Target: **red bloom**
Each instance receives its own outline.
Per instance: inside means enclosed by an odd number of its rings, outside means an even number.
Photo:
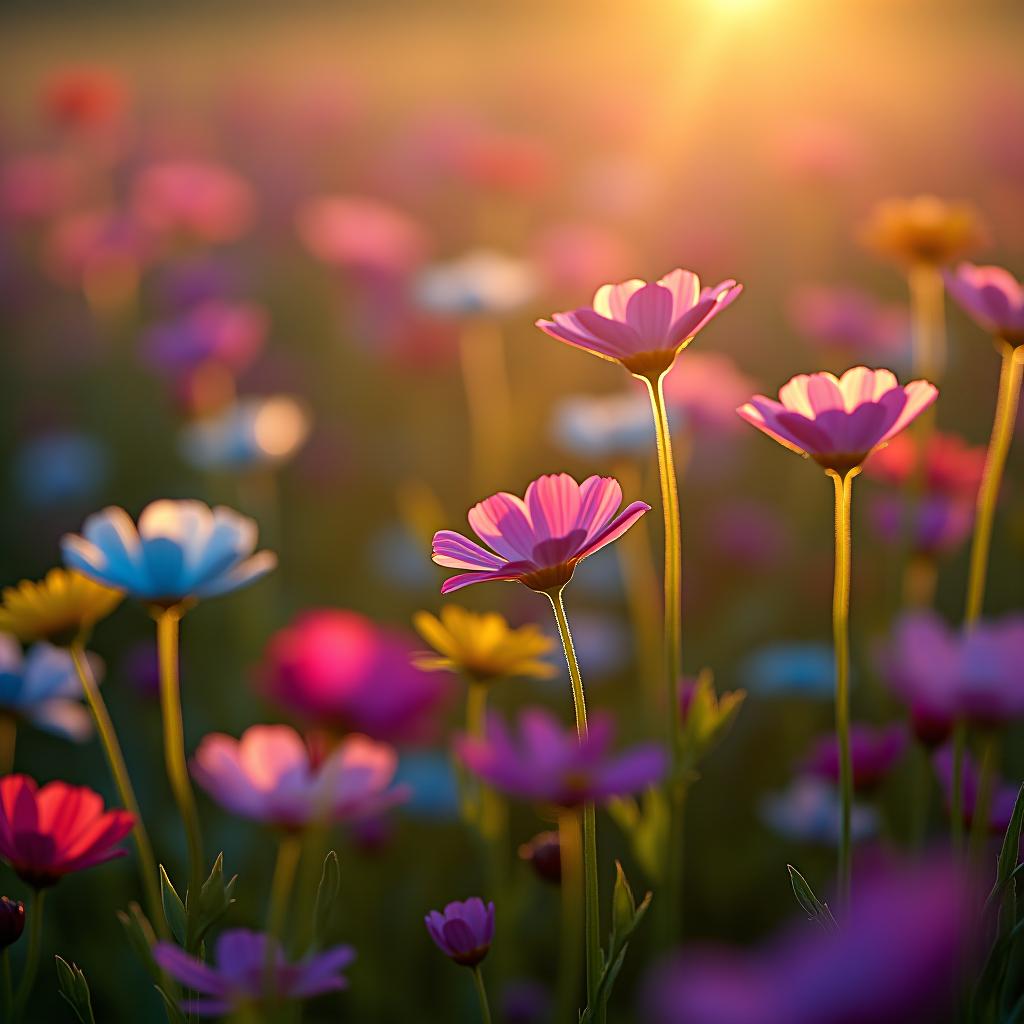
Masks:
[[[55,884],[63,875],[78,871],[126,854],[126,850],[116,846],[133,828],[134,816],[123,810],[105,811],[100,795],[88,788],[55,781],[39,788],[34,780],[25,775],[15,774],[0,779],[0,855],[25,882],[38,888]]]

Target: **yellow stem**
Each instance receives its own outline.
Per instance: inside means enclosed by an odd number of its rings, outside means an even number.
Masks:
[[[977,497],[975,523],[971,550],[965,612],[965,627],[969,629],[981,616],[983,605],[995,513],[1004,470],[1015,427],[1024,361],[1024,348],[1015,348],[1005,341],[999,341],[1002,359],[995,415],[982,478]]]
[[[82,644],[78,641],[70,646],[70,655],[94,720],[110,771],[116,786],[122,806],[134,817],[133,836],[139,857],[148,915],[161,938],[169,938],[169,933],[162,909],[156,862],[116,731],[90,665]]]
[[[914,375],[937,384],[944,374],[946,359],[946,336],[943,280],[941,270],[933,264],[919,263],[911,267],[908,274],[908,282],[911,302]]]

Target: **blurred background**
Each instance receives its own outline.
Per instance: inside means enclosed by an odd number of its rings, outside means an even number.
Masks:
[[[428,559],[433,529],[463,529],[468,506],[499,488],[519,493],[540,472],[618,474],[627,498],[657,502],[657,475],[643,401],[622,369],[556,343],[532,326],[537,318],[588,303],[599,284],[690,267],[708,284],[736,277],[746,292],[684,355],[670,385],[682,455],[686,670],[713,668],[718,689],[750,691],[734,731],[706,765],[688,816],[686,935],[749,942],[792,913],[784,863],[797,860],[812,883],[827,887],[834,855],[800,805],[787,816],[765,811],[790,783],[813,737],[830,729],[831,484],[739,421],[731,410],[755,391],[771,394],[794,373],[864,364],[911,371],[906,276],[857,240],[878,200],[927,193],[972,204],[986,231],[974,257],[1024,272],[1024,7],[1010,0],[640,0],[636,3],[356,4],[3,5],[0,77],[0,582],[38,577],[58,561],[58,538],[107,503],[137,512],[155,497],[197,497],[254,515],[281,568],[253,589],[201,607],[184,623],[183,682],[188,749],[205,734],[283,717],[265,697],[261,660],[270,636],[308,607],[349,608],[409,634],[416,609],[438,610],[441,573]],[[446,742],[463,717],[458,681],[441,679],[444,712],[404,759],[417,796],[383,836],[338,836],[346,899],[336,935],[359,950],[348,995],[312,1005],[306,1019],[415,1022],[473,1020],[472,994],[428,942],[421,915],[482,886],[478,852],[458,818]],[[623,573],[621,555],[610,548],[581,568],[568,596],[592,704],[615,711],[625,740],[651,733],[641,698],[660,624],[642,614],[651,579]],[[87,971],[99,1020],[157,1020],[161,1012],[112,915],[136,895],[126,862],[63,882],[47,941]],[[129,605],[100,628],[92,646],[106,664],[105,687],[160,857],[182,865],[185,853],[160,764],[150,621]],[[876,674],[874,652],[900,599],[899,567],[884,505],[890,485],[866,473],[854,501],[854,716],[877,721],[896,714]],[[949,363],[938,407],[939,428],[982,446],[989,432],[999,362],[983,333],[950,308]],[[558,895],[517,865],[517,910],[506,915],[504,982],[550,985]],[[265,831],[230,819],[200,796],[208,843],[240,877],[233,923],[258,926],[273,856]],[[1005,483],[987,607],[1001,613],[1024,602],[1024,509],[1018,444]],[[89,784],[113,799],[99,747],[27,731],[18,739],[17,770]],[[549,626],[546,602],[524,588],[494,585],[459,595],[459,604]],[[872,800],[887,844],[906,838],[906,803],[919,767],[908,755]],[[935,605],[954,622],[962,613],[966,528],[942,544]],[[564,665],[556,681],[505,683],[491,698],[502,711],[540,701],[570,717]],[[614,1019],[631,1020],[629,991],[644,955],[630,956]],[[624,837],[603,820],[601,858],[630,857]],[[522,843],[545,824],[520,806],[510,836]],[[640,524],[659,572],[660,523],[654,514]]]

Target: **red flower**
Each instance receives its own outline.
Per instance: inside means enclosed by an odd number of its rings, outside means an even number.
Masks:
[[[39,788],[34,780],[25,775],[16,774],[0,778],[0,855],[24,881],[38,888],[55,884],[63,875],[84,869],[126,854],[126,850],[116,846],[131,830],[134,823],[133,816],[124,810],[105,811],[100,795],[88,788],[55,781]]]

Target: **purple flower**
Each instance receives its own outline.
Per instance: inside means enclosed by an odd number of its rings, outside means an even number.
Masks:
[[[1003,268],[996,266],[979,266],[962,262],[953,273],[946,272],[946,285],[950,295],[973,320],[986,331],[1014,345],[1024,343],[1024,289],[1019,281]]]
[[[992,791],[988,826],[990,834],[1000,836],[1004,834],[1010,821],[1020,786],[997,779]],[[964,826],[969,830],[972,825],[978,796],[979,780],[977,768],[971,755],[965,751],[962,766],[961,806]],[[953,750],[949,744],[933,753],[932,765],[943,793],[947,813],[951,809],[953,788]]]
[[[955,988],[971,926],[972,903],[966,879],[948,864],[933,861],[865,878],[854,890],[854,901],[840,930],[826,934],[810,923],[802,921],[753,951],[708,948],[682,952],[655,969],[648,981],[643,1020],[652,1024],[904,1024],[919,1022],[939,1024],[952,1019],[956,1003]]]
[[[235,372],[245,369],[254,361],[264,346],[268,329],[266,310],[252,303],[234,303],[217,300],[210,300],[195,306],[175,319],[155,326],[148,331],[144,342],[146,359],[155,369],[175,374],[185,374],[209,362],[217,363]]]
[[[1024,659],[1024,616],[1009,616],[998,622],[981,622],[965,633],[952,630],[935,614],[930,612],[907,613],[897,622],[892,636],[881,657],[881,667],[891,689],[907,704],[916,733],[923,742],[939,744],[947,737],[954,721],[959,718],[980,727],[997,726],[1024,717],[1024,688],[1020,683],[1020,665]]]
[[[530,708],[519,714],[519,736],[513,736],[499,716],[491,716],[484,740],[460,735],[455,742],[456,752],[467,767],[497,789],[526,800],[569,807],[640,791],[660,781],[667,768],[667,756],[662,748],[654,744],[639,745],[615,757],[609,753],[615,730],[610,716],[596,715],[591,718],[588,735],[580,741],[575,729],[564,729],[553,715],[540,708]]]
[[[856,723],[851,728],[850,737],[853,784],[856,790],[869,790],[874,788],[886,777],[905,751],[908,737],[903,726],[899,724],[891,724],[877,728],[864,724]],[[804,762],[804,770],[813,775],[834,782],[839,782],[839,758],[838,741],[833,733],[816,740]]]
[[[200,998],[188,1000],[182,1005],[185,1011],[203,1016],[221,1016],[241,1007],[260,1003],[266,999],[298,1000],[345,988],[348,981],[339,973],[354,961],[355,953],[350,946],[337,946],[299,962],[289,962],[277,942],[263,934],[244,929],[227,930],[216,940],[215,965],[207,965],[170,942],[160,942],[154,948],[154,958],[161,967],[187,988],[195,991]],[[268,970],[267,942],[274,943],[273,955],[268,959],[273,968]]]
[[[474,967],[486,957],[493,939],[495,923],[495,909],[493,901],[485,905],[479,897],[473,897],[463,902],[455,901],[446,905],[443,912],[431,911],[424,919],[427,930],[435,943],[447,956],[460,965]]]

